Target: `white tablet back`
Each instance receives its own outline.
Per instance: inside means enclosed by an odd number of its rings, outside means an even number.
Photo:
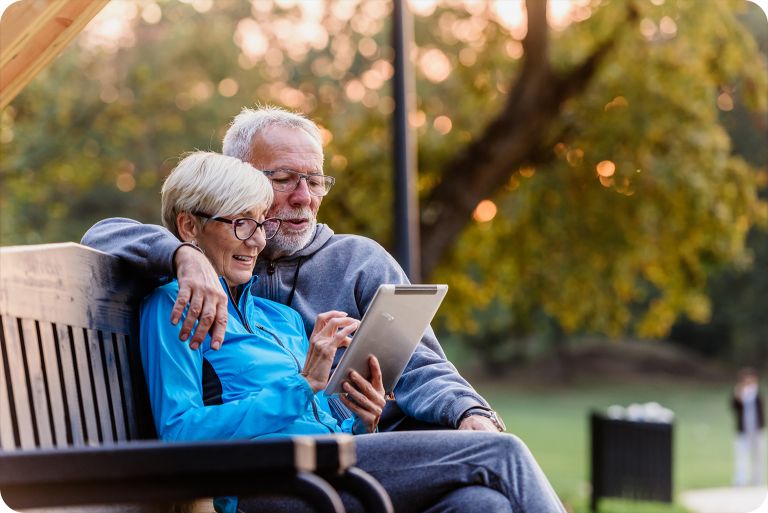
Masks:
[[[361,324],[331,378],[325,392],[329,395],[343,392],[341,385],[348,377],[350,371],[354,369],[366,379],[370,378],[368,359],[369,355],[374,355],[378,358],[382,371],[383,384],[387,394],[393,390],[406,365],[442,301],[448,289],[448,285],[381,285],[363,318]]]

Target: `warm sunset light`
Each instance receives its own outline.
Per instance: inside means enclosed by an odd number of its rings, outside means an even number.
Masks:
[[[616,168],[615,163],[609,160],[605,160],[598,163],[596,167],[597,172],[599,176],[607,178],[613,176],[615,172]]]
[[[419,59],[419,67],[426,78],[432,82],[436,83],[444,81],[450,75],[451,69],[451,63],[447,56],[440,50],[435,47],[424,52]]]
[[[604,111],[606,112],[612,109],[616,108],[627,107],[629,104],[627,100],[624,96],[617,96],[607,103],[604,107]]]
[[[722,91],[718,96],[716,102],[719,109],[725,111],[729,111],[733,110],[734,106],[733,97],[726,91]]]
[[[447,134],[451,131],[452,127],[452,122],[450,118],[446,116],[442,115],[437,117],[436,117],[433,123],[434,128],[443,135]]]
[[[493,201],[489,200],[482,200],[477,206],[473,214],[473,218],[478,222],[487,222],[492,220],[496,216],[497,212],[497,207]]]

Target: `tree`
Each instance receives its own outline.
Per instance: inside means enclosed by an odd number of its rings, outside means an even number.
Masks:
[[[766,205],[757,198],[754,169],[731,154],[730,142],[718,119],[718,103],[737,95],[762,114],[768,104],[765,60],[734,15],[744,6],[741,1],[714,2],[702,9],[694,2],[590,1],[550,2],[553,11],[571,9],[550,29],[544,2],[528,1],[528,25],[513,22],[518,1],[416,3],[418,109],[411,120],[418,133],[425,262],[434,279],[452,285],[442,320],[453,329],[478,331],[477,315],[497,316],[497,332],[513,331],[523,337],[546,319],[555,332],[595,331],[615,335],[632,328],[647,336],[662,336],[680,312],[702,321],[709,315],[706,279],[715,268],[748,260],[743,238],[751,226],[766,217]],[[385,87],[392,72],[387,28],[391,4],[374,0],[339,2],[185,2],[111,3],[108,8],[119,10],[128,30],[105,45],[94,45],[95,32],[87,33],[2,113],[0,145],[3,186],[1,232],[3,244],[79,238],[88,225],[103,217],[119,214],[157,223],[159,184],[182,152],[195,148],[218,150],[226,123],[244,104],[274,103],[306,112],[325,127],[327,172],[341,178],[320,213],[337,230],[364,233],[386,244],[391,239],[390,94]]]

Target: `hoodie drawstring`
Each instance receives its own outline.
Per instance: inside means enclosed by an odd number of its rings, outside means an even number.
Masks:
[[[295,293],[299,271],[305,257],[299,257],[294,275],[293,280],[292,286],[286,302],[285,304],[288,306],[291,306]]]

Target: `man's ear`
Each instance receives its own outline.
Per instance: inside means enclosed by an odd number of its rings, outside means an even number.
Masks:
[[[177,230],[182,241],[185,242],[191,242],[195,240],[199,233],[200,229],[196,217],[187,212],[182,212],[177,214],[176,223]]]

